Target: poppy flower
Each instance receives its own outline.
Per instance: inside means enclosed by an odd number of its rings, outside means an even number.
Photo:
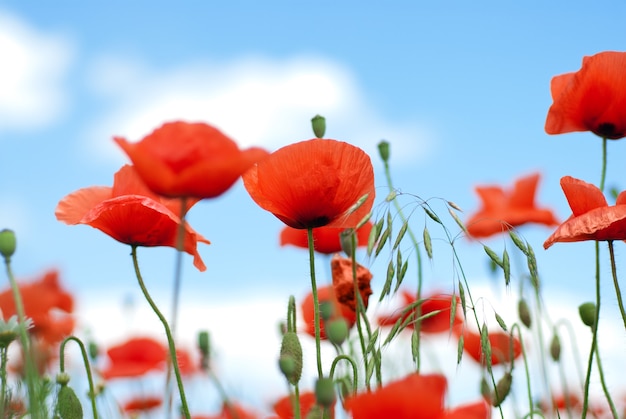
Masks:
[[[293,396],[285,396],[274,403],[273,410],[280,419],[292,419],[295,417],[293,409]],[[300,417],[305,418],[316,405],[316,397],[314,392],[304,392],[300,394],[299,402],[301,414]],[[334,417],[334,406],[333,406],[330,413],[331,417]]]
[[[538,172],[516,180],[512,190],[506,191],[499,186],[479,186],[474,189],[480,197],[482,206],[477,212],[470,217],[466,223],[468,233],[475,238],[485,238],[505,231],[510,227],[515,227],[530,223],[537,223],[549,226],[553,226],[559,224],[551,209],[537,207],[535,203],[535,193],[540,176]]]
[[[419,305],[421,318],[420,332],[428,334],[434,334],[449,331],[451,325],[450,321],[452,301],[452,296],[448,294],[434,294],[422,299]],[[403,323],[409,318],[413,319],[407,325],[407,327],[414,328],[416,320],[415,317],[417,310],[416,297],[414,293],[403,290],[402,295],[405,307],[394,314],[382,316],[378,318],[378,324],[382,326],[394,326],[401,318]],[[463,321],[460,313],[457,309],[453,323],[453,327],[459,326]],[[457,306],[460,301],[458,297],[456,297]]]
[[[140,177],[151,190],[158,194],[169,197],[194,197],[199,199],[216,197],[227,191],[252,164],[268,155],[267,151],[255,147],[244,150],[240,150],[236,143],[213,126],[203,123],[192,123],[178,121],[166,123],[138,142],[133,144],[121,137],[115,137],[114,141],[124,150],[133,163]]]
[[[255,419],[259,416],[248,411],[242,407],[235,403],[230,403],[228,404],[224,403],[221,412],[216,415],[192,415],[190,419]]]
[[[626,240],[626,191],[619,193],[615,206],[609,206],[600,189],[594,185],[569,176],[562,177],[560,183],[573,214],[556,229],[554,233],[544,242],[544,249],[548,248],[557,242],[572,242],[592,240],[600,241],[617,240]]]
[[[333,312],[331,319],[336,319],[341,317],[345,319],[350,329],[356,323],[356,315],[354,310],[348,306],[340,303],[337,299],[332,285],[328,285],[317,288],[319,304],[327,303],[332,304]],[[314,309],[313,296],[310,291],[301,303],[301,309],[306,333],[315,338],[315,332]],[[326,339],[325,326],[324,320],[320,317],[320,335],[321,339]]]
[[[272,213],[287,225],[297,229],[305,229],[325,226],[340,228],[354,228],[362,218],[370,212],[375,197],[373,168],[369,156],[361,149],[347,143],[329,139],[313,139],[288,145],[276,151],[257,163],[243,175],[244,186],[254,201],[262,208]],[[365,201],[355,209],[360,199],[367,195]]]
[[[320,253],[327,254],[334,254],[342,251],[340,236],[345,229],[341,228],[327,227],[319,227],[313,229],[313,234],[314,250]],[[297,229],[287,226],[282,229],[280,236],[280,246],[291,245],[302,248],[308,249],[308,237],[307,230]],[[372,223],[367,221],[356,233],[356,238],[357,246],[366,246],[372,227]]]
[[[122,408],[124,412],[129,413],[133,413],[146,412],[157,408],[161,406],[163,402],[162,398],[157,396],[148,396],[142,397],[134,398],[130,400],[123,404]]]
[[[55,213],[58,220],[70,225],[83,224],[89,225],[102,231],[118,241],[133,246],[167,246],[176,248],[177,244],[178,227],[181,222],[180,217],[176,214],[180,213],[180,200],[162,198],[149,190],[138,176],[133,166],[125,165],[115,175],[112,187],[95,186],[81,189],[66,196],[58,204]],[[197,242],[209,244],[209,241],[185,224],[184,250],[194,257],[194,265],[203,272],[206,268],[197,250]],[[188,206],[192,205],[198,200],[192,200]]]
[[[521,354],[521,344],[518,339],[505,332],[496,331],[487,333],[491,348],[491,365],[496,365],[509,363],[513,360],[518,358]],[[462,332],[455,333],[459,336],[463,335],[463,347],[464,353],[468,354],[473,359],[481,364],[485,364],[485,355],[482,348],[481,339],[481,335],[465,328]]]
[[[134,337],[121,344],[112,347],[107,350],[107,353],[110,363],[106,369],[101,372],[102,376],[106,379],[139,377],[150,371],[164,369],[167,358],[167,348],[159,342],[149,337]]]
[[[73,332],[75,320],[71,315],[74,304],[72,295],[63,289],[60,284],[58,271],[50,270],[43,275],[41,279],[30,282],[19,282],[18,285],[23,303],[25,315],[33,320],[33,328],[29,330],[30,334],[43,340],[46,344],[51,345],[58,343]],[[4,317],[8,318],[17,314],[12,291],[9,287],[0,293],[0,309]]]
[[[609,139],[619,139],[626,136],[626,78],[623,73],[626,66],[626,52],[605,51],[591,56],[584,57],[581,69],[576,72],[563,74],[553,78],[551,82],[551,92],[553,103],[549,109],[545,126],[547,134],[558,134],[571,132],[590,131],[601,137]]]
[[[354,284],[353,263],[351,258],[346,258],[335,254],[331,260],[332,282],[336,297],[341,304],[347,306],[354,312],[356,312],[356,301],[354,289]],[[365,308],[368,307],[369,296],[373,293],[370,283],[373,276],[369,269],[357,263],[356,272],[356,277],[357,287]]]
[[[373,391],[361,393],[346,400],[346,409],[352,413],[352,419],[377,419],[381,418],[410,419],[485,419],[490,417],[490,410],[484,402],[474,403],[449,410],[445,408],[444,401],[447,384],[445,376],[438,374],[422,375],[414,373],[400,379],[389,383]]]

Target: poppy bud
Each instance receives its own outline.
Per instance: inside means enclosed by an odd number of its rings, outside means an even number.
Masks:
[[[390,155],[390,145],[388,141],[382,140],[378,145],[379,153],[384,163],[388,162]]]
[[[283,335],[280,353],[279,362],[279,366],[289,383],[296,385],[299,381],[301,377],[303,364],[302,355],[302,348],[296,333],[294,332],[288,332]]]
[[[321,406],[325,407],[329,407],[333,405],[335,401],[335,394],[334,383],[331,378],[319,378],[316,383],[315,390],[316,397],[317,403]]]
[[[560,360],[561,346],[559,338],[557,334],[555,334],[552,339],[550,346],[550,354],[553,360],[557,362]]]
[[[338,318],[330,321],[325,324],[325,330],[328,340],[337,346],[341,346],[347,337],[349,332],[349,326],[344,318]]]
[[[353,236],[355,233],[355,229],[350,228],[343,230],[340,234],[340,242],[341,248],[346,255],[351,256],[354,250],[353,243]]]
[[[197,342],[201,353],[204,357],[208,357],[210,354],[210,339],[208,331],[200,331],[198,334]]]
[[[8,229],[3,229],[0,233],[0,253],[6,260],[10,260],[11,257],[14,253],[16,249],[16,238],[15,234],[12,230]]]
[[[312,128],[314,133],[317,138],[323,138],[325,134],[326,127],[325,118],[319,115],[314,116],[311,121],[312,125]]]
[[[69,375],[65,373],[61,373],[57,375],[56,380],[61,387],[58,392],[57,397],[56,412],[61,419],[83,419],[83,413],[82,406],[73,389],[67,386],[70,379]]]
[[[532,321],[529,308],[527,303],[525,299],[520,299],[518,303],[518,314],[521,321],[526,327],[530,329],[532,322]]]
[[[579,314],[584,324],[594,329],[595,325],[596,311],[596,304],[589,302],[579,305]]]
[[[335,313],[335,308],[332,302],[328,301],[321,301],[319,305],[320,312],[320,316],[324,322],[328,321]]]
[[[504,376],[499,380],[497,384],[494,392],[491,398],[492,400],[492,406],[496,407],[500,406],[505,399],[509,393],[511,388],[512,382],[512,375],[510,372],[506,372]]]
[[[306,416],[306,419],[323,419],[323,409],[318,405],[313,405],[309,411]]]

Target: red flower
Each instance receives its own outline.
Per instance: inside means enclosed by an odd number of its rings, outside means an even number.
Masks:
[[[602,241],[626,239],[626,191],[620,193],[614,206],[608,206],[606,199],[600,190],[596,186],[566,175],[560,182],[573,214],[564,222],[555,231],[544,243],[544,249],[548,248],[556,242],[573,242],[591,240]]]
[[[337,319],[341,317],[345,319],[350,329],[356,323],[356,316],[355,311],[348,306],[340,303],[337,299],[332,285],[317,288],[319,304],[326,303],[332,304],[334,314],[330,319]],[[310,335],[315,337],[315,329],[314,312],[313,295],[309,292],[302,302],[301,305],[302,314],[305,325],[305,331]],[[320,336],[322,339],[326,339],[325,326],[324,320],[320,318]]]
[[[268,157],[259,162],[243,175],[244,186],[257,204],[274,215],[289,226],[298,229],[305,229],[325,226],[340,228],[354,228],[371,209],[375,195],[373,169],[369,156],[362,150],[347,143],[328,139],[313,139],[292,144],[277,150]],[[368,198],[357,208],[353,208],[365,194]]]
[[[431,334],[444,332],[450,330],[452,296],[448,294],[434,294],[422,299],[419,305],[421,311],[420,316],[422,317],[420,329],[422,333]],[[411,317],[412,321],[406,326],[414,328],[416,320],[415,317],[417,310],[416,295],[403,289],[402,296],[404,300],[405,308],[400,310],[397,314],[382,316],[378,318],[378,324],[382,326],[392,326],[402,318],[402,323]],[[457,309],[453,323],[453,327],[459,326],[463,321],[462,317],[458,309]],[[458,297],[456,297],[457,306],[460,301]]]
[[[164,124],[138,143],[130,143],[125,139],[117,136],[113,139],[125,151],[135,166],[139,175],[152,191],[163,196],[176,197],[212,198],[220,195],[230,188],[243,173],[255,162],[265,157],[269,153],[259,148],[252,148],[242,151],[238,148],[237,144],[214,127],[203,123],[190,123],[179,121]]]
[[[352,413],[352,419],[378,419],[382,418],[409,419],[485,419],[490,418],[490,410],[484,402],[475,403],[450,410],[445,409],[444,400],[447,384],[445,376],[437,374],[427,375],[420,375],[416,373],[409,375],[402,379],[389,383],[384,386],[373,391],[359,394],[346,400],[346,409]]]
[[[109,367],[102,372],[102,376],[106,379],[118,378],[139,377],[150,371],[164,368],[167,358],[167,348],[157,341],[151,338],[145,337],[132,338],[121,344],[108,349],[107,352],[110,362]]]
[[[280,419],[293,419],[295,416],[293,410],[293,396],[287,396],[278,400],[273,407],[274,411]],[[305,392],[300,394],[299,403],[300,405],[301,417],[306,418],[311,409],[316,405],[316,395],[312,392]],[[334,417],[334,405],[331,409],[331,418]]]
[[[521,354],[521,344],[519,340],[507,333],[498,331],[488,333],[488,338],[491,348],[491,364],[496,365],[510,363],[513,359],[517,359]],[[480,334],[475,333],[465,328],[461,333],[463,337],[463,351],[476,361],[485,365],[485,356],[482,347]]]
[[[58,220],[70,225],[83,224],[89,225],[102,231],[116,240],[126,244],[140,246],[168,246],[176,248],[178,227],[181,221],[179,216],[181,204],[179,200],[161,198],[146,187],[139,178],[132,166],[125,165],[115,174],[113,187],[95,187],[83,188],[64,197],[57,206],[55,213]],[[209,244],[209,241],[185,224],[184,250],[194,257],[194,265],[201,271],[207,270],[197,250],[197,242]],[[187,205],[192,206],[198,200],[194,200]]]
[[[467,229],[470,235],[476,238],[485,238],[506,231],[510,227],[516,227],[528,223],[540,223],[549,227],[559,223],[551,210],[537,207],[535,203],[535,194],[540,175],[536,173],[516,180],[513,190],[507,192],[498,186],[481,186],[474,188],[482,201],[482,206],[466,223]]]
[[[132,399],[125,403],[122,408],[124,412],[131,413],[144,412],[149,411],[161,406],[163,402],[162,398],[157,396],[148,396],[146,397],[140,397]]]
[[[313,234],[314,248],[318,253],[329,254],[337,253],[342,251],[340,235],[345,229],[344,228],[324,227],[313,228]],[[280,236],[280,242],[281,246],[290,245],[303,248],[308,249],[308,237],[307,230],[285,226],[282,230]],[[357,232],[356,242],[358,246],[366,246],[372,227],[372,223],[367,221]]]
[[[215,415],[192,415],[190,419],[256,419],[258,416],[244,409],[237,404],[233,403],[227,404],[225,403],[222,408],[222,410],[219,414]]]
[[[61,288],[57,270],[52,270],[45,273],[41,279],[33,282],[18,284],[26,316],[32,319],[33,327],[29,332],[33,335],[42,339],[46,344],[51,345],[58,343],[73,332],[75,321],[71,315],[74,303],[71,294]],[[17,314],[12,290],[9,288],[0,293],[0,309],[5,319]]]
[[[353,264],[351,259],[342,257],[337,254],[331,259],[331,266],[333,287],[337,298],[340,303],[349,307],[354,312],[356,312],[356,301],[354,289],[354,283]],[[373,293],[370,284],[373,275],[368,269],[357,263],[356,272],[356,280],[358,289],[365,308],[368,307],[369,296]]]
[[[592,56],[584,57],[581,69],[574,73],[568,73],[554,77],[551,82],[551,90],[553,103],[548,112],[545,129],[548,134],[557,134],[581,131],[590,131],[601,137],[609,139],[618,139],[626,136],[626,78],[623,73],[626,68],[626,52],[619,52],[607,51]]]

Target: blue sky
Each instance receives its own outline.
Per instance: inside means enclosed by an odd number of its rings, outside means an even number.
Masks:
[[[549,136],[542,130],[550,100],[549,84],[552,76],[579,69],[582,57],[606,50],[624,50],[625,29],[617,17],[626,15],[626,4],[615,0],[592,5],[582,1],[524,2],[387,2],[384,6],[352,1],[303,3],[281,1],[183,2],[112,1],[87,5],[69,1],[41,3],[6,1],[0,7],[0,148],[0,228],[12,228],[18,233],[19,249],[13,261],[16,274],[29,278],[50,267],[60,268],[65,285],[78,294],[84,308],[99,303],[118,313],[129,298],[143,307],[132,271],[129,248],[86,226],[69,227],[54,220],[54,207],[63,196],[81,187],[111,184],[113,173],[128,160],[112,141],[114,134],[136,141],[168,119],[204,120],[220,127],[242,146],[259,145],[271,150],[312,136],[308,120],[318,112],[328,118],[327,136],[357,144],[372,156],[376,171],[379,203],[388,192],[375,145],[383,138],[391,141],[394,181],[400,190],[426,199],[437,197],[452,200],[470,214],[479,204],[472,188],[479,183],[511,184],[516,177],[538,170],[543,173],[537,200],[553,208],[563,220],[571,213],[559,187],[559,178],[568,174],[595,183],[599,182],[601,141],[589,133]],[[259,299],[286,304],[288,294],[303,295],[309,286],[306,251],[277,246],[281,222],[254,205],[240,182],[222,197],[197,204],[188,215],[191,225],[213,242],[199,249],[209,270],[198,274],[190,263],[185,264],[182,298],[190,306],[189,322],[205,315],[199,308]],[[547,295],[558,295],[572,310],[593,296],[593,246],[589,243],[556,246],[545,252],[540,246],[551,231],[540,226],[520,230],[535,248]],[[139,254],[148,284],[167,311],[174,259],[172,249],[142,249]],[[464,267],[478,287],[491,286],[481,246],[459,239],[458,244]],[[426,286],[441,289],[452,288],[449,247],[437,239],[438,258],[426,267]],[[609,143],[608,186],[622,187],[624,142]],[[377,274],[374,291],[381,289],[387,260],[363,261]],[[615,309],[615,294],[607,280],[605,288],[607,310]],[[511,244],[500,238],[486,241],[497,250]],[[416,211],[415,228],[421,233],[425,217]],[[435,226],[428,226],[435,239],[445,237]],[[328,280],[328,270],[320,262],[321,281]],[[249,316],[241,316],[241,328],[251,321]],[[84,325],[95,329],[96,320],[88,319]],[[281,316],[282,306],[266,316]],[[216,328],[207,317],[205,328]],[[123,331],[115,329],[110,336],[121,336]],[[614,344],[624,347],[624,336]],[[496,291],[496,299],[509,294]],[[458,231],[450,218],[447,226]]]

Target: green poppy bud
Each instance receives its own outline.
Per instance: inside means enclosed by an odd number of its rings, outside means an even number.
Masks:
[[[208,357],[210,354],[210,339],[209,332],[207,331],[199,331],[197,339],[198,347],[201,353],[204,357]]]
[[[329,341],[338,346],[341,346],[347,337],[349,332],[349,328],[346,320],[342,318],[339,318],[325,323],[325,329],[326,335]]]
[[[520,299],[518,303],[518,314],[521,321],[526,327],[530,329],[532,322],[532,321],[529,308],[527,303],[525,299]]]
[[[595,328],[596,310],[596,305],[590,302],[586,302],[579,306],[579,312],[581,319],[585,325],[589,326],[593,329]]]
[[[384,163],[388,162],[390,155],[390,145],[388,141],[382,140],[378,145],[379,153]]]
[[[5,259],[9,260],[14,253],[16,249],[16,238],[15,234],[12,230],[8,229],[3,229],[0,233],[0,253]]]
[[[510,372],[506,372],[504,376],[499,380],[497,384],[494,392],[491,398],[493,406],[496,407],[500,406],[501,404],[506,398],[510,392],[512,383],[512,375]]]
[[[303,365],[302,348],[296,333],[294,332],[287,332],[283,337],[281,347],[279,361],[279,366],[289,383],[296,385],[299,381],[301,377]]]
[[[323,419],[323,409],[318,405],[313,405],[307,414],[306,418],[304,419]]]
[[[319,115],[314,116],[311,121],[312,125],[312,128],[314,133],[317,138],[324,138],[325,133],[326,129],[326,125],[325,118]]]
[[[70,379],[69,375],[65,373],[59,373],[56,378],[57,383],[61,386],[57,395],[57,402],[55,411],[61,419],[83,419],[83,413],[82,406],[73,389],[67,385]]]
[[[557,362],[560,360],[561,348],[561,346],[559,338],[557,334],[555,334],[552,339],[550,346],[550,354],[553,360]]]
[[[320,315],[321,319],[325,322],[329,320],[335,313],[335,309],[334,304],[330,301],[321,301],[319,304],[320,311]]]
[[[353,245],[353,237],[356,231],[352,228],[344,229],[340,234],[340,242],[341,248],[346,255],[352,256],[354,250]]]
[[[321,378],[317,380],[315,388],[316,400],[319,405],[327,408],[333,405],[335,401],[335,394],[334,383],[331,378]]]

